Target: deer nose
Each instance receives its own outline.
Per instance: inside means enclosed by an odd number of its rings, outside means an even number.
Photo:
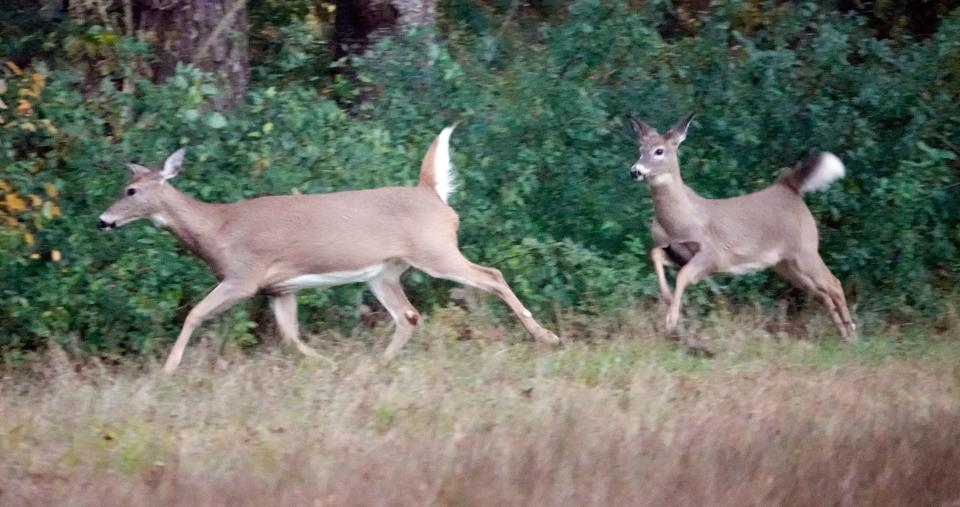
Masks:
[[[102,230],[115,227],[115,223],[109,223],[105,221],[102,219],[98,219],[97,224],[97,226],[96,224],[98,230]]]

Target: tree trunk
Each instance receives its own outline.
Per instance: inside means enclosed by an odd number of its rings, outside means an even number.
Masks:
[[[161,80],[173,75],[178,62],[192,63],[197,67],[217,73],[221,92],[217,106],[231,108],[239,102],[246,91],[249,79],[249,64],[247,48],[247,23],[246,0],[132,0],[132,12],[138,36],[152,44],[159,58],[153,66],[154,80]]]
[[[361,54],[380,37],[400,33],[409,28],[417,26],[430,26],[436,22],[436,0],[336,0],[335,23],[333,38],[334,54],[336,59],[352,54]]]

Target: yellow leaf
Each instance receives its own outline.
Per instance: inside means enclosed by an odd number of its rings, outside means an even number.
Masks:
[[[8,193],[5,197],[4,202],[6,207],[9,212],[14,213],[18,213],[26,210],[27,209],[25,201],[15,193]]]
[[[59,250],[55,249],[51,251],[51,258],[54,262],[58,262],[62,259],[61,254]]]
[[[7,61],[4,61],[4,65],[8,67],[15,75],[21,75],[22,71],[19,66],[15,63],[9,60],[5,60]]]
[[[58,130],[52,124],[51,120],[47,119],[43,119],[39,122],[52,134],[57,134]]]
[[[56,198],[58,195],[58,190],[56,186],[49,182],[44,182],[43,186],[47,194],[51,198]],[[2,184],[4,183],[0,179],[0,189],[3,189]]]
[[[21,99],[18,104],[16,109],[16,113],[21,116],[30,116],[32,113],[32,107],[28,101],[24,99]]]
[[[61,211],[59,207],[55,204],[52,204],[50,213],[51,217],[57,217],[61,215]]]
[[[24,239],[28,246],[30,246],[34,245],[35,241],[34,235],[32,233],[26,232],[24,234]]]
[[[43,202],[42,200],[38,195],[34,194],[31,194],[28,196],[30,200],[31,206],[36,207],[37,207],[41,206]]]
[[[38,93],[44,88],[45,84],[45,76],[39,73],[34,72],[31,76],[32,89],[37,93]]]
[[[8,193],[12,192],[12,188],[6,181],[2,180],[0,180],[0,188],[3,192]]]
[[[41,256],[37,253],[34,253],[30,255],[31,260],[32,259],[39,259],[40,257]]]
[[[29,122],[25,122],[20,124],[20,128],[27,131],[32,132],[36,132],[36,127],[33,123]]]
[[[7,87],[6,83],[4,79],[0,79],[0,94],[2,94],[6,92],[7,91]]]

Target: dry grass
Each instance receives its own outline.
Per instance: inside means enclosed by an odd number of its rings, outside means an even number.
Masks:
[[[932,336],[916,338],[906,331],[887,330],[857,346],[774,337],[775,322],[721,315],[708,325],[717,357],[698,359],[659,339],[644,312],[618,319],[564,319],[565,333],[580,339],[558,351],[522,342],[511,327],[501,328],[469,316],[472,340],[465,341],[460,310],[437,311],[400,360],[384,368],[378,364],[378,347],[345,339],[327,347],[337,366],[311,362],[283,350],[258,350],[251,358],[228,350],[229,363],[203,343],[191,347],[183,369],[174,377],[162,377],[153,366],[123,365],[108,369],[89,362],[79,367],[54,351],[43,365],[0,369],[0,505],[539,505],[950,505],[960,501],[960,356],[956,326],[949,324]],[[824,325],[816,320],[800,327],[813,334]]]

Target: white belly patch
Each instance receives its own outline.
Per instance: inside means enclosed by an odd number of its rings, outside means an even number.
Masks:
[[[770,265],[762,262],[749,262],[745,263],[736,265],[727,268],[726,272],[737,275],[741,275],[750,273],[758,271],[766,268]]]
[[[275,287],[284,290],[298,290],[307,288],[328,287],[351,283],[366,282],[378,276],[385,269],[385,264],[377,264],[368,267],[353,271],[343,271],[318,274],[312,274],[302,275],[285,280],[276,284]]]
[[[737,275],[747,274],[765,269],[777,263],[781,258],[778,251],[768,251],[761,255],[758,259],[733,265],[726,269],[725,272]]]

